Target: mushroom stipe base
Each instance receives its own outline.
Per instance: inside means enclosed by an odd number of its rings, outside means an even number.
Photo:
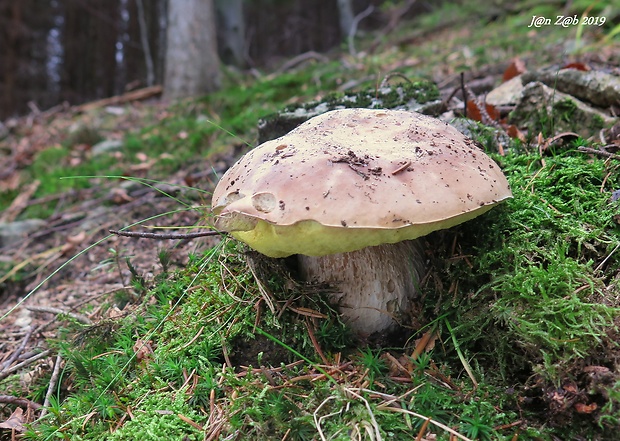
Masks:
[[[356,251],[316,257],[299,255],[299,269],[302,279],[311,282],[327,283],[334,291],[329,295],[331,302],[338,306],[344,321],[357,335],[370,337],[377,333],[388,333],[395,330],[400,325],[410,326],[420,320],[417,316],[420,310],[419,299],[419,283],[424,274],[424,262],[422,244],[415,239],[397,243],[368,247]]]

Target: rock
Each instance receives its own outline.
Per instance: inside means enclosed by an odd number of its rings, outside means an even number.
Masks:
[[[44,227],[47,223],[46,221],[39,219],[25,219],[27,220],[17,221],[6,223],[0,223],[0,248],[15,245],[23,241],[26,236],[31,233]]]
[[[547,86],[540,82],[536,81],[525,86],[520,101],[510,115],[510,122],[520,127],[525,127],[533,133],[541,132],[546,135],[567,131],[575,132],[585,138],[596,135],[602,128],[612,126],[617,119],[608,116],[602,112],[589,106],[573,96],[562,93]]]
[[[107,139],[109,140],[104,140],[97,143],[92,147],[91,152],[93,156],[98,156],[103,154],[117,151],[121,150],[124,144],[122,140],[115,140]]]
[[[282,111],[261,119],[258,124],[259,134],[259,144],[284,135],[308,119],[331,110],[349,108],[380,108],[409,110],[436,116],[440,112],[442,103],[439,99],[439,91],[434,83],[426,81],[422,81],[377,89],[374,88],[355,93],[340,94],[327,96],[321,101],[316,101],[300,105],[287,107]]]
[[[543,70],[527,72],[522,75],[523,84],[538,81],[561,92],[569,94],[598,106],[605,107],[620,103],[620,77],[616,76],[600,71],[584,71],[573,69],[562,69],[558,70]]]
[[[491,91],[486,96],[486,103],[497,107],[502,106],[514,105],[519,102],[524,86],[520,75],[519,75],[503,83]]]

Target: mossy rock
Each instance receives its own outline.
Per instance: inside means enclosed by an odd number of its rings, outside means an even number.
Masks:
[[[400,84],[396,86],[366,89],[362,91],[349,93],[331,93],[321,100],[287,107],[281,111],[261,119],[258,124],[259,134],[259,144],[284,135],[309,119],[313,117],[332,110],[348,108],[373,108],[394,109],[415,111],[436,117],[441,112],[441,101],[439,97],[439,91],[435,83],[428,81],[419,81],[411,83]]]
[[[546,136],[552,136],[558,133],[568,131],[574,132],[585,138],[596,136],[601,129],[612,126],[618,118],[612,118],[572,96],[553,89],[540,82],[532,82],[525,86],[519,103],[510,115],[510,122],[520,127],[527,128],[533,135],[541,132]]]

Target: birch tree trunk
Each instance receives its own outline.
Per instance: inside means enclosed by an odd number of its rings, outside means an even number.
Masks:
[[[221,79],[220,65],[217,50],[216,32],[213,0],[174,0],[169,2],[168,15],[167,44],[165,66],[164,97],[172,99],[203,95],[219,88]]]
[[[339,13],[339,22],[341,34],[344,40],[348,37],[354,21],[354,14],[353,9],[352,0],[337,0],[337,2]]]
[[[219,53],[224,63],[233,65],[239,67],[244,67],[246,63],[245,50],[245,31],[243,7],[243,0],[215,0],[215,6],[217,18],[218,43]]]

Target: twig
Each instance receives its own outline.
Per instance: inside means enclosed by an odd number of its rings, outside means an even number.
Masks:
[[[349,29],[348,42],[349,54],[354,57],[357,55],[354,44],[354,40],[357,29],[359,22],[371,14],[374,10],[374,6],[371,4],[363,11],[354,17],[353,21],[350,30]]]
[[[423,351],[427,350],[428,346],[432,343],[430,342],[436,338],[435,328],[430,330],[426,332],[420,339],[417,344],[410,358],[416,360],[421,355]]]
[[[0,403],[11,404],[28,407],[35,409],[40,409],[41,405],[37,403],[27,399],[15,397],[10,395],[0,395]]]
[[[465,118],[467,118],[467,95],[465,87],[464,76],[464,72],[460,72],[460,83],[461,91],[464,103],[463,116]]]
[[[317,353],[318,354],[325,365],[329,365],[329,362],[325,356],[314,334],[310,321],[310,320],[307,316],[306,321],[306,326],[308,333],[308,334],[315,349]]]
[[[174,352],[178,352],[184,350],[188,347],[192,345],[199,337],[201,335],[205,328],[205,326],[202,326],[198,332],[196,334],[189,342],[178,348],[174,350]]]
[[[34,356],[29,358],[21,363],[18,364],[8,369],[7,369],[0,373],[0,380],[4,379],[13,373],[26,366],[38,360],[47,356],[51,353],[51,350],[46,350]]]
[[[112,234],[120,236],[136,238],[158,239],[161,240],[187,239],[191,239],[200,237],[220,235],[226,234],[224,232],[214,231],[199,232],[195,233],[173,234],[150,233],[146,232],[135,232],[115,230],[107,230]]]
[[[256,283],[260,293],[265,302],[268,306],[272,313],[272,314],[276,314],[276,309],[274,304],[267,290],[263,284],[260,278],[257,274],[256,267],[256,261],[248,255],[246,259],[247,263],[248,263],[248,267]]]
[[[325,63],[329,61],[329,58],[317,52],[313,51],[309,51],[294,57],[284,63],[281,67],[277,69],[277,72],[285,72],[304,62],[308,60],[314,59],[320,62],[324,62]]]
[[[85,112],[102,107],[125,104],[133,101],[142,100],[161,94],[163,89],[161,85],[152,86],[128,92],[122,95],[106,98],[96,101],[84,104],[73,108],[76,112]]]
[[[57,355],[53,371],[46,394],[42,410],[41,411],[40,418],[43,418],[47,412],[47,408],[49,407],[52,395],[56,386],[58,382],[60,371],[60,367],[62,360],[61,355]]]
[[[26,334],[23,340],[20,345],[9,358],[2,365],[2,370],[8,368],[19,356],[23,351],[31,336],[36,328],[30,328]]]
[[[220,335],[222,347],[222,351],[224,358],[225,362],[225,366],[230,367],[228,368],[233,368],[234,365],[232,363],[229,356],[228,349],[227,349],[225,340],[223,335]]]
[[[398,77],[405,80],[408,84],[413,84],[411,80],[406,76],[403,74],[399,72],[391,72],[384,76],[384,77],[381,82],[379,88],[383,88],[388,86],[388,83],[391,78]]]
[[[620,244],[618,244],[605,258],[595,269],[595,273],[596,272],[601,269],[614,253],[620,248]]]
[[[344,388],[345,392],[352,395],[357,398],[361,400],[364,404],[368,412],[371,421],[371,425],[374,430],[374,438],[372,432],[370,434],[372,439],[380,441],[382,440],[381,432],[380,431],[379,426],[376,420],[373,412],[368,401],[364,397],[357,393],[351,388]]]
[[[411,165],[411,161],[406,161],[406,162],[395,170],[391,172],[391,175],[395,175],[405,170]]]
[[[331,395],[326,398],[315,410],[313,413],[313,419],[317,430],[322,441],[327,441],[327,440],[322,430],[321,424],[323,420],[335,415],[337,415],[344,411],[342,409],[320,417],[317,417],[319,412],[323,406],[327,404],[330,400],[336,399],[336,395]]]
[[[615,154],[601,150],[591,148],[582,146],[580,146],[577,150],[585,153],[589,153],[601,156],[618,160],[620,160],[620,155]]]
[[[178,412],[177,417],[186,423],[190,425],[196,429],[200,431],[204,431],[204,428],[200,425],[189,418],[179,413]]]
[[[398,407],[387,406],[382,404],[379,404],[376,409],[389,411],[399,413],[406,414],[425,421],[429,420],[429,423],[434,425],[440,428],[449,433],[453,436],[461,439],[465,441],[474,441],[457,432],[453,429],[441,423],[430,418],[412,411]]]
[[[55,314],[62,314],[72,318],[77,321],[84,324],[88,325],[92,325],[93,323],[89,318],[82,314],[69,312],[59,308],[51,307],[31,306],[27,306],[26,309],[36,312],[43,312]]]
[[[286,369],[291,369],[304,363],[304,360],[297,360],[297,361],[290,363],[286,365],[270,369],[271,373],[276,373],[284,371]],[[262,372],[260,368],[254,368],[250,371],[248,366],[239,366],[246,370],[236,374],[236,378],[241,378],[246,376],[250,374],[254,375]],[[229,367],[233,367],[232,365]]]

